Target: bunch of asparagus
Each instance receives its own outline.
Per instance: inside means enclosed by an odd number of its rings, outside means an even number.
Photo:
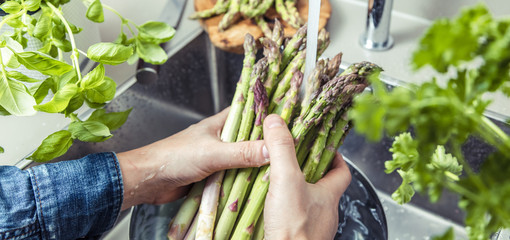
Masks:
[[[367,62],[354,64],[338,75],[342,54],[340,53],[330,60],[321,58],[306,83],[306,95],[300,100],[299,91],[303,78],[306,43],[306,26],[300,28],[294,36],[283,46],[283,35],[281,25],[277,20],[271,38],[262,38],[264,57],[256,61],[256,42],[250,34],[246,35],[244,45],[245,55],[241,74],[232,103],[230,111],[221,134],[221,140],[228,142],[263,139],[262,124],[266,115],[270,113],[279,114],[287,123],[295,140],[296,155],[307,182],[315,183],[327,172],[338,148],[351,126],[347,118],[347,112],[355,95],[363,91],[368,84],[367,77],[382,70],[377,66]],[[270,165],[259,168],[233,169],[216,173],[205,180],[194,185],[169,227],[168,238],[172,240],[179,239],[263,239],[263,220],[262,213],[269,184]],[[318,35],[318,57],[329,45],[329,35],[323,28]]]
[[[272,31],[269,27],[263,16],[269,8],[274,7],[276,11],[282,19],[292,27],[297,29],[304,25],[304,21],[300,16],[296,6],[296,0],[218,0],[212,8],[202,11],[197,12],[190,16],[191,19],[199,19],[208,18],[222,14],[224,14],[218,26],[220,31],[224,31],[230,27],[234,23],[242,17],[254,20],[261,29],[266,37],[271,38]]]

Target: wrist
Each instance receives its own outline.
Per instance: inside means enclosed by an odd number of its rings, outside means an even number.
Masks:
[[[124,188],[122,210],[126,209],[133,206],[151,201],[145,198],[151,195],[145,194],[141,191],[145,191],[149,189],[148,185],[150,182],[146,179],[150,168],[147,164],[142,148],[129,151],[117,154],[119,164],[122,174]]]

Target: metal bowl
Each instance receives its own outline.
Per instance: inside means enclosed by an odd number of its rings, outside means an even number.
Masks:
[[[339,203],[339,223],[335,240],[347,239],[350,240],[373,239],[382,240],[388,238],[386,219],[382,205],[373,186],[363,174],[353,165],[351,161],[346,160],[351,171],[352,177],[351,183],[342,197]],[[178,201],[162,205],[139,205],[134,208],[131,217],[129,235],[130,239],[143,240],[147,239],[156,240],[167,240],[166,235],[168,231],[168,225],[172,218],[177,212],[182,202],[182,199]]]

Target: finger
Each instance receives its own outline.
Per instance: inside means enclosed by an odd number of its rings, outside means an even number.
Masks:
[[[290,132],[282,118],[277,115],[273,114],[266,117],[264,121],[264,137],[265,145],[268,151],[271,164],[271,179],[273,179],[273,175],[277,174],[283,178],[289,177],[297,172],[301,172],[297,163],[294,142]]]
[[[248,141],[232,143],[220,143],[214,146],[210,151],[212,151],[212,155],[211,159],[215,160],[209,162],[213,164],[212,169],[216,170],[220,170],[234,168],[259,167],[268,163],[268,157],[264,156],[263,149],[264,141],[260,140],[261,141]]]
[[[341,154],[337,153],[333,161],[331,170],[329,170],[327,174],[320,180],[316,184],[320,185],[324,187],[330,191],[336,196],[340,198],[347,188],[350,183],[351,179],[351,174],[349,169]]]

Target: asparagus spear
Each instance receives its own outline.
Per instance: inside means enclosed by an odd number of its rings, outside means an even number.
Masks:
[[[275,17],[274,24],[272,35],[272,39],[277,45],[278,49],[280,49],[284,39],[284,31],[280,21],[276,18]]]
[[[184,201],[180,208],[178,213],[172,220],[169,226],[169,231],[167,235],[169,240],[178,240],[183,239],[191,224],[201,201],[202,191],[206,182],[202,181],[201,182],[195,183],[189,193],[186,201]]]
[[[301,50],[292,61],[284,72],[279,76],[283,76],[282,77],[277,86],[272,96],[269,108],[269,112],[274,112],[274,109],[280,104],[286,93],[290,87],[290,82],[295,73],[300,71],[301,67],[304,65],[305,57],[306,57],[305,50]]]
[[[296,6],[296,1],[294,0],[286,0],[285,2],[285,6],[289,15],[290,15],[289,22],[288,23],[295,28],[297,28],[301,27],[304,23],[304,21],[300,16]]]
[[[306,42],[307,27],[305,24],[304,26],[298,29],[296,33],[293,36],[287,43],[283,51],[281,65],[282,69],[286,67],[289,63],[296,55],[300,49],[300,48],[305,40]],[[277,2],[280,0],[276,0]]]
[[[272,32],[268,24],[264,19],[263,16],[255,16],[253,18],[263,33],[265,37],[270,38],[271,38]]]
[[[266,13],[269,8],[273,5],[274,1],[275,0],[265,0],[256,5],[249,6],[251,7],[251,9],[247,9],[244,11],[243,12],[247,17],[252,18],[256,16],[260,16]]]
[[[278,44],[274,41],[265,37],[262,41],[264,48],[264,54],[268,60],[269,67],[266,80],[264,83],[268,98],[271,97],[275,87],[277,83],[277,79],[280,72],[281,55],[280,50]]]
[[[198,217],[195,216],[191,225],[188,231],[183,239],[184,240],[193,240],[195,239],[197,227]]]
[[[234,23],[239,17],[241,0],[231,0],[228,10],[220,21],[218,25],[219,32],[220,31],[224,31]]]
[[[254,106],[255,97],[253,89],[256,81],[262,81],[267,73],[267,69],[268,65],[267,58],[263,58],[258,61],[254,67],[253,72],[251,76],[251,81],[250,85],[252,86],[252,91],[249,91],[248,94],[244,110],[243,111],[241,123],[237,137],[238,141],[244,141],[248,140],[251,130],[253,126],[253,120],[255,116],[255,104]]]
[[[299,20],[298,20],[294,14],[294,13],[289,12],[289,11],[285,3],[284,4],[284,0],[275,0],[275,6],[277,13],[279,13],[282,19],[286,22],[291,26],[297,29],[301,27]]]
[[[273,113],[279,114],[283,118],[287,119],[291,119],[291,115],[297,103],[299,90],[300,87],[303,79],[303,73],[299,71],[298,71],[294,73],[294,74],[290,84],[290,88],[283,99],[282,98],[281,104],[278,105]]]
[[[301,112],[302,112],[309,106],[311,102],[314,97],[314,94],[317,94],[323,82],[321,81],[322,77],[321,75],[325,74],[326,68],[326,60],[322,59],[318,60],[315,67],[307,80],[307,82],[305,90],[305,94],[303,99],[301,102]]]
[[[351,125],[347,119],[347,115],[345,111],[336,122],[334,127],[331,130],[328,137],[325,149],[324,149],[320,160],[316,170],[313,176],[309,182],[311,183],[315,183],[323,177],[325,173],[329,168],[338,148],[342,144],[343,140],[347,134],[351,127]]]
[[[232,108],[229,113],[220,137],[223,142],[234,142],[236,139],[236,133],[240,126],[241,116],[241,112],[244,108],[249,82],[247,77],[249,74],[255,58],[255,52],[256,50],[254,38],[247,34],[245,38],[245,58],[240,80],[241,84],[234,95],[234,99],[232,101]],[[200,210],[198,215],[197,232],[196,239],[211,239],[218,205],[219,193],[221,189],[221,183],[225,175],[225,171],[220,171],[208,177],[203,193],[203,198],[200,206]]]
[[[326,68],[326,74],[330,79],[334,78],[337,74],[339,70],[339,66],[340,66],[343,53],[340,52],[340,53],[336,55],[329,61],[328,62]]]
[[[215,235],[214,239],[219,240],[224,239],[228,239],[236,221],[239,211],[243,205],[244,198],[251,181],[251,175],[255,168],[247,168],[239,170],[235,180],[234,185],[228,199],[227,204],[228,207],[224,209],[218,222],[218,224],[215,230]],[[259,140],[262,136],[262,122],[267,114],[267,107],[268,103],[267,96],[265,89],[260,79],[257,79],[254,89],[255,101],[257,116],[254,124],[254,128],[250,137],[250,140]]]
[[[264,238],[264,215],[262,212],[262,214],[259,218],[255,226],[255,230],[254,231],[252,240],[263,240]]]
[[[196,12],[189,17],[190,19],[194,19],[207,18],[217,15],[227,12],[229,6],[231,1],[229,0],[217,0],[216,4],[213,7],[213,8],[198,12]]]

